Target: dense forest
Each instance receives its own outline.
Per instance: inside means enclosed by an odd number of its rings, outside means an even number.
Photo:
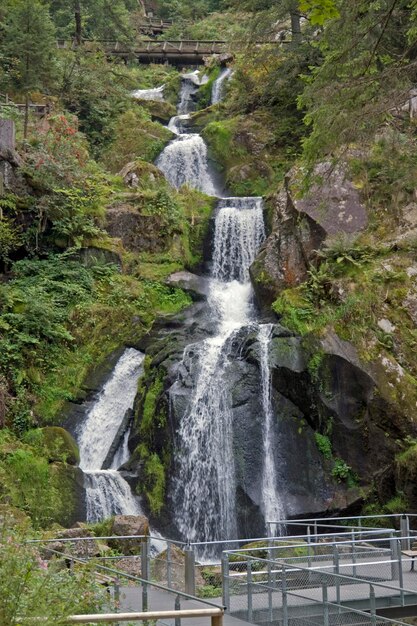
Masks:
[[[160,0],[3,0],[0,7],[0,120],[12,120],[16,129],[15,147],[0,144],[0,516],[10,543],[2,543],[0,623],[11,624],[22,590],[12,584],[13,577],[31,572],[24,605],[29,617],[42,605],[53,623],[55,612],[93,608],[101,601],[80,573],[64,586],[58,584],[62,573],[43,572],[37,553],[18,549],[21,536],[68,524],[72,517],[78,446],[62,427],[62,413],[67,402],[80,402],[87,396],[86,377],[121,345],[134,345],[152,328],[155,320],[180,313],[192,303],[191,294],[167,283],[167,277],[179,270],[199,271],[203,263],[203,249],[215,200],[189,187],[172,188],[153,162],[173,136],[167,125],[179,98],[182,66],[137,63],[134,50],[148,35],[142,28],[147,13],[171,23],[156,37],[162,40],[212,40],[228,42],[227,54],[207,57],[203,68],[208,80],[198,89],[192,121],[208,145],[210,156],[232,196],[264,196],[270,237],[282,226],[276,215],[283,193],[292,210],[306,214],[312,193],[325,205],[348,182],[360,207],[352,219],[364,220],[361,228],[336,232],[332,225],[340,218],[340,206],[318,219],[323,236],[295,268],[283,242],[278,256],[288,262],[284,275],[277,268],[270,238],[250,272],[262,309],[310,344],[308,371],[313,383],[326,368],[324,349],[317,346],[330,330],[343,341],[352,343],[362,363],[387,365],[379,380],[388,408],[378,426],[397,482],[386,489],[365,478],[333,440],[331,420],[316,419],[316,443],[336,481],[354,488],[362,511],[369,514],[417,507],[414,479],[417,475],[417,367],[415,356],[417,341],[417,88],[417,2],[408,0]],[[143,493],[153,514],[164,506],[164,463],[151,448],[145,452],[146,482]],[[224,101],[211,106],[210,89],[225,63],[234,69]],[[131,92],[164,86],[164,101],[137,100]],[[106,54],[105,41],[118,41],[129,53],[123,59]],[[53,589],[67,589],[58,602]],[[77,584],[86,592],[74,600]],[[301,215],[289,215],[297,227]],[[71,44],[57,47],[58,39]]]

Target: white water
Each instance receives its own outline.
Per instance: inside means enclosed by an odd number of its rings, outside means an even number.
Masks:
[[[161,86],[156,88],[146,89],[141,89],[133,91],[131,95],[136,99],[147,100],[164,101],[164,85]]]
[[[181,134],[175,139],[169,143],[155,162],[156,166],[162,171],[169,182],[172,186],[178,189],[183,185],[187,185],[212,196],[216,195],[216,189],[208,168],[207,147],[201,136],[197,134]]]
[[[132,494],[129,485],[117,471],[118,467],[129,459],[126,434],[112,464],[112,469],[106,470],[101,469],[127,410],[132,408],[137,388],[137,382],[142,372],[143,354],[132,348],[127,348],[116,365],[111,377],[104,386],[99,396],[86,417],[78,439],[80,454],[80,468],[84,471],[86,491],[87,521],[98,521],[115,514],[142,514],[139,504]]]
[[[211,104],[216,104],[222,101],[224,96],[225,86],[226,81],[229,80],[232,74],[232,70],[229,68],[224,68],[221,72],[218,78],[214,81],[213,85],[212,90]]]
[[[272,325],[268,324],[259,325],[258,338],[260,349],[260,357],[262,388],[262,400],[264,416],[263,441],[263,456],[264,460],[262,480],[262,507],[265,520],[268,521],[285,519],[285,510],[278,491],[278,478],[275,464],[274,455],[273,423],[274,417],[271,399],[271,376],[269,360],[269,348],[272,330]]]
[[[216,186],[209,170],[208,161],[207,147],[201,136],[195,133],[183,133],[180,121],[189,118],[189,114],[193,109],[192,95],[197,91],[200,84],[199,71],[182,75],[182,82],[180,100],[178,107],[178,115],[171,119],[168,128],[178,136],[166,146],[155,162],[156,166],[162,171],[171,185],[178,189],[183,185],[187,185],[212,196],[217,194]]]
[[[184,352],[184,365],[196,356],[198,360],[198,373],[188,409],[182,418],[177,435],[177,448],[176,455],[178,466],[173,496],[177,527],[182,535],[192,541],[217,540],[237,535],[235,498],[236,486],[233,447],[232,414],[230,408],[230,391],[224,383],[232,343],[237,331],[253,321],[252,292],[248,271],[265,236],[262,215],[262,201],[258,198],[239,199],[236,203],[242,206],[233,206],[235,198],[221,200],[215,223],[213,264],[208,303],[218,328],[217,335],[197,344],[189,345]],[[182,386],[179,379],[171,392]]]

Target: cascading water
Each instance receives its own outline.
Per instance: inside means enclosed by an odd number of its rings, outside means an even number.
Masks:
[[[234,338],[241,328],[250,324],[253,320],[252,291],[249,279],[249,268],[265,236],[263,220],[262,203],[261,198],[229,198],[220,201],[215,222],[213,265],[208,304],[217,323],[218,330],[216,336],[207,339],[198,344],[188,346],[184,354],[184,363],[191,358],[197,359],[198,373],[192,398],[186,414],[182,418],[178,433],[177,450],[178,467],[173,496],[176,513],[176,523],[181,534],[191,540],[219,540],[226,537],[237,536],[235,496],[236,489],[233,447],[233,436],[230,406],[230,390],[225,387],[224,381]]]
[[[262,478],[262,511],[266,519],[281,519],[284,513],[277,489],[278,480],[273,453],[273,416],[270,391],[271,385],[268,350],[271,327],[257,323],[249,274],[249,270],[265,237],[262,198],[221,198],[218,203],[215,226],[212,269],[209,284],[208,306],[217,328],[215,335],[197,343],[191,344],[185,349],[177,380],[170,390],[172,407],[174,397],[187,387],[188,370],[193,372],[194,386],[176,433],[175,452],[176,466],[170,494],[177,528],[182,537],[190,541],[214,541],[237,535],[236,502],[236,487],[231,400],[231,391],[225,382],[235,343],[242,328],[257,328],[260,348],[260,370],[262,390],[264,464]],[[193,95],[196,90],[196,73],[183,77],[178,115],[170,121],[169,127],[177,136],[162,152],[155,163],[175,188],[185,184],[211,195],[216,195],[216,186],[208,168],[207,148],[202,138],[197,133],[187,133],[184,124],[193,108]],[[220,75],[213,88],[212,102],[219,102],[223,96],[224,81],[230,77],[230,69]],[[211,557],[211,549],[205,549],[199,558]]]
[[[197,90],[200,83],[196,73],[191,73],[183,76],[178,114],[170,121],[168,128],[178,136],[168,144],[156,160],[155,164],[164,174],[171,185],[177,189],[185,184],[212,196],[217,195],[216,187],[209,170],[208,162],[207,147],[201,136],[195,133],[183,133],[180,120],[187,119],[189,113],[193,108],[192,96]]]
[[[111,377],[104,386],[98,398],[87,415],[78,438],[80,454],[80,468],[84,471],[86,494],[87,521],[92,522],[101,520],[116,514],[141,514],[141,509],[138,502],[132,494],[128,484],[117,470],[129,457],[127,442],[128,433],[125,433],[119,449],[116,453],[109,470],[101,469],[128,409],[132,408],[137,388],[137,382],[142,372],[143,354],[132,348],[127,348],[119,359]]]
[[[211,104],[216,104],[222,101],[224,94],[226,81],[229,80],[232,74],[232,70],[229,68],[224,68],[221,72],[218,78],[214,81],[212,91]]]
[[[161,86],[156,88],[146,89],[141,89],[133,91],[131,95],[136,99],[145,100],[164,101],[164,85]]]
[[[266,521],[277,521],[285,518],[285,511],[277,489],[278,479],[273,452],[274,443],[273,438],[273,421],[274,417],[272,408],[271,395],[271,380],[269,358],[269,347],[273,325],[267,324],[259,325],[258,338],[260,349],[260,357],[262,388],[262,401],[264,416],[263,445],[264,459],[262,481],[262,493],[263,513]],[[272,534],[276,534],[277,530],[276,528]]]

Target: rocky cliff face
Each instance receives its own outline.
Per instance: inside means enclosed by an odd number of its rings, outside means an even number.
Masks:
[[[285,179],[283,188],[269,199],[271,218],[271,233],[251,270],[254,287],[262,304],[270,305],[282,289],[298,285],[307,279],[310,265],[317,263],[317,252],[328,236],[343,233],[358,233],[366,227],[368,222],[367,214],[357,190],[347,176],[346,166],[340,165],[333,167],[329,162],[317,165],[313,177],[320,181],[314,184],[306,195],[300,199],[297,180],[298,173],[294,168]]]
[[[274,460],[279,472],[281,496],[288,516],[327,515],[342,511],[359,512],[367,500],[386,502],[399,493],[405,494],[410,509],[417,508],[417,496],[413,484],[417,457],[414,448],[405,454],[406,442],[417,435],[415,412],[417,388],[412,377],[383,346],[367,360],[352,342],[341,338],[330,324],[318,332],[299,335],[275,323],[270,346],[270,360],[272,387]],[[126,469],[136,472],[135,486],[144,494],[154,523],[164,531],[176,534],[170,494],[176,469],[173,453],[177,431],[197,378],[192,350],[183,361],[183,353],[186,346],[214,333],[204,300],[208,292],[204,278],[186,274],[171,277],[192,294],[195,304],[180,316],[162,321],[140,345],[148,355],[148,366],[136,400],[134,427],[130,442],[132,458]],[[259,303],[266,311],[282,290],[302,285],[311,267],[320,265],[319,251],[327,237],[339,233],[358,233],[367,227],[367,214],[357,191],[342,168],[338,168],[301,200],[297,197],[295,177],[288,177],[284,189],[270,199],[271,223],[270,234],[250,271]],[[264,524],[261,507],[261,491],[263,462],[260,349],[256,333],[248,327],[235,337],[225,382],[232,391],[230,399],[233,422],[233,440],[236,474],[237,521],[241,533],[248,536],[258,533]],[[149,461],[153,454],[157,456],[164,489],[159,508],[153,510],[157,476],[151,472]],[[179,375],[184,383],[175,385]]]

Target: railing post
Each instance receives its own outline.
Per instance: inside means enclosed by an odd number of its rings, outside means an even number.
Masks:
[[[190,595],[195,596],[196,591],[195,584],[195,552],[191,546],[187,546],[184,553],[185,553],[185,592]]]
[[[230,589],[229,566],[229,559],[228,555],[223,553],[221,559],[222,581],[222,599],[226,612],[230,612]]]
[[[175,601],[175,606],[174,604],[175,611],[180,611],[181,609],[180,597],[181,596],[177,595]],[[181,626],[181,618],[176,616],[175,619],[175,626]]]
[[[310,569],[311,565],[311,530],[309,525],[307,528],[307,560],[308,566]]]
[[[272,597],[272,564],[270,560],[268,560],[267,568],[268,570],[268,597],[269,617],[269,621],[273,622],[273,618]]]
[[[167,587],[171,589],[171,544],[169,540],[167,543],[166,560],[167,558]]]
[[[149,580],[149,551],[148,538],[147,538],[141,542],[141,575],[142,579],[146,581]],[[148,611],[148,586],[145,581],[142,585],[142,611]]]
[[[116,578],[114,582],[114,603],[115,613],[119,612],[120,604],[120,586],[119,582],[120,582],[118,578]],[[119,622],[116,622],[115,626],[119,626]]]
[[[288,626],[288,612],[287,589],[287,581],[286,570],[285,565],[282,565],[282,573],[281,577],[282,583],[282,600],[283,622],[283,626]]]
[[[222,626],[223,624],[223,614],[219,614],[221,615],[216,615],[211,617],[211,626]]]
[[[252,598],[252,563],[250,557],[247,560],[247,621],[252,622],[253,609]]]
[[[371,585],[369,586],[370,590],[370,606],[371,620],[371,624],[372,626],[376,626],[377,622],[376,613],[376,603],[375,592],[374,587]]]
[[[323,626],[329,626],[329,615],[328,598],[328,594],[327,585],[323,583],[322,588],[322,592],[323,614]]]
[[[336,580],[335,584],[336,588],[336,603],[340,605],[340,580],[339,576],[340,572],[339,559],[339,554],[338,549],[336,545],[334,545],[333,550],[333,554],[334,572],[336,575],[335,580]]]
[[[402,550],[410,550],[410,536],[409,519],[407,515],[402,515],[400,519],[400,534],[402,538],[401,543]]]
[[[391,579],[396,580],[399,576],[398,550],[397,540],[391,532],[390,536],[391,560]]]
[[[404,593],[403,588],[404,590],[403,575],[402,559],[401,548],[401,540],[397,540],[398,562],[399,577],[400,594],[401,602],[401,606],[404,606]]]
[[[351,533],[352,539],[352,549],[351,553],[352,567],[352,573],[353,577],[356,577],[357,572],[356,567],[356,561],[355,542],[355,533],[353,529]]]

